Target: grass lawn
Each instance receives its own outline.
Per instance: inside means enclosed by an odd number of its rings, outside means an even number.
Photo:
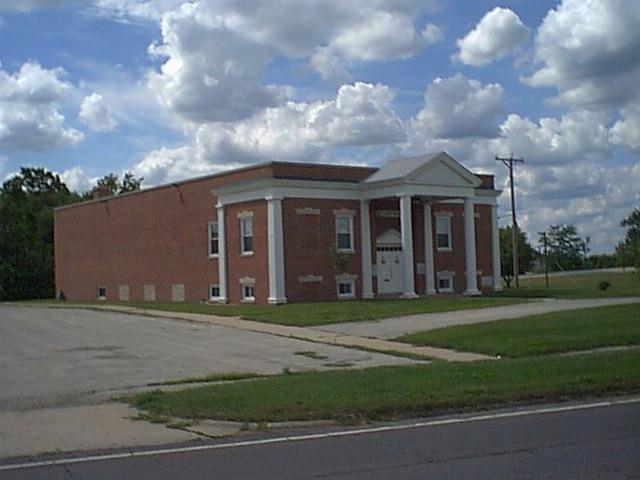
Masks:
[[[640,303],[630,305],[614,306],[544,314],[510,320],[503,320],[479,324],[449,327],[402,336],[395,340],[418,345],[428,345],[487,354],[507,356],[512,358],[613,346],[636,345],[640,344]]]
[[[640,277],[630,272],[610,273],[600,273],[596,272],[592,273],[556,276],[549,277],[550,288],[546,289],[544,277],[534,278],[520,277],[520,288],[507,288],[493,295],[498,296],[521,297],[588,298],[629,296],[640,296]],[[602,281],[610,282],[610,287],[606,290],[600,290],[597,285]]]
[[[475,309],[519,303],[527,300],[514,298],[486,297],[437,297],[408,300],[404,299],[385,299],[314,303],[287,304],[275,306],[237,304],[239,305],[225,305],[190,303],[165,303],[161,302],[145,303],[132,302],[123,304],[138,308],[229,316],[238,316],[247,319],[284,325],[313,326],[338,323],[373,320],[397,316],[468,309]]]
[[[364,370],[337,371],[287,375],[244,382],[209,386],[175,392],[154,391],[139,395],[132,400],[133,405],[155,415],[257,422],[326,419],[350,421],[369,419],[385,419],[426,414],[447,409],[479,408],[504,403],[527,401],[551,401],[578,397],[640,392],[640,350],[629,351],[562,357],[552,356],[469,363],[453,363],[437,362],[432,364],[400,367],[383,367]]]

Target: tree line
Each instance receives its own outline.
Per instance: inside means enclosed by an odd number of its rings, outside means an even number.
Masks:
[[[571,224],[551,225],[547,231],[539,233],[538,248],[534,248],[531,244],[527,234],[519,229],[516,230],[516,239],[518,247],[518,272],[525,272],[535,270],[542,271],[545,265],[550,272],[634,266],[640,272],[640,208],[636,208],[625,218],[621,221],[620,225],[626,228],[625,238],[616,245],[613,253],[589,255],[590,249],[590,237],[581,237],[576,227]],[[512,226],[500,228],[500,244],[501,270],[504,282],[510,286],[513,277],[512,244]],[[545,253],[545,236],[546,238],[546,256]]]
[[[92,199],[92,190],[80,193],[71,191],[58,175],[43,168],[32,168],[22,167],[19,174],[4,182],[0,190],[0,301],[9,301],[42,298],[53,298],[55,294],[54,273],[53,216],[54,208]],[[95,185],[106,189],[112,196],[140,189],[143,180],[128,172],[121,177],[111,173],[98,180]]]

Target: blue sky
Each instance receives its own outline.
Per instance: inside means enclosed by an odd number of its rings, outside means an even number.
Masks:
[[[134,171],[148,186],[269,160],[381,165],[391,158],[445,150],[474,171],[496,174],[498,186],[506,189],[506,169],[494,160],[495,154],[525,157],[516,177],[519,219],[531,238],[551,224],[572,223],[591,240],[592,252],[608,252],[624,236],[618,223],[640,203],[640,28],[640,3],[634,0],[486,1],[440,0],[338,0],[273,2],[218,0],[113,0],[75,1],[53,0],[0,0],[0,179],[14,174],[21,165],[44,166],[60,174],[74,190],[85,190],[107,172]],[[500,198],[504,223],[508,222],[509,200],[507,193]]]

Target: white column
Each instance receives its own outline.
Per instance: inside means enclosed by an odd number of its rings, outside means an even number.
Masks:
[[[269,293],[268,302],[271,304],[277,304],[286,303],[285,290],[284,261],[283,229],[282,220],[282,198],[272,197],[267,197],[268,231],[268,261],[269,283]]]
[[[412,205],[410,195],[400,195],[400,217],[402,241],[404,265],[403,293],[402,298],[416,298],[414,279],[413,241],[412,228],[412,217],[411,213]]]
[[[219,203],[216,206],[217,210],[218,228],[218,274],[219,294],[220,292],[219,301],[221,303],[227,303],[228,299],[227,286],[226,255],[226,245],[225,218],[224,205]]]
[[[424,224],[425,270],[425,275],[426,295],[432,295],[436,294],[435,285],[434,249],[432,230],[432,219],[431,202],[423,202],[424,218]]]
[[[361,254],[362,270],[362,297],[366,299],[374,297],[372,286],[372,270],[371,247],[370,214],[369,201],[367,200],[361,200],[360,205]]]
[[[464,216],[465,238],[465,254],[466,276],[467,287],[464,295],[479,295],[480,293],[477,287],[477,275],[476,252],[475,227],[475,216],[473,198],[464,198]]]
[[[492,263],[493,285],[493,291],[502,291],[501,271],[500,248],[500,241],[498,223],[497,205],[492,205],[491,208],[492,236]]]

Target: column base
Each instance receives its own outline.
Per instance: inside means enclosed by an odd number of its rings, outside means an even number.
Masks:
[[[279,297],[281,298],[273,297],[269,297],[268,299],[268,303],[272,305],[283,304],[287,303],[287,298],[285,297]]]
[[[493,287],[493,291],[502,291],[503,289],[502,285],[498,285]]]
[[[425,292],[427,296],[432,296],[437,294],[437,291],[434,289],[429,289]]]
[[[223,304],[227,304],[228,302],[228,298],[224,297],[218,297],[216,301],[216,303]]]
[[[375,295],[372,293],[363,293],[362,295],[362,299],[371,299],[375,298]]]
[[[479,290],[475,289],[469,289],[464,292],[464,295],[469,296],[477,296],[481,295],[481,292]]]
[[[420,297],[415,293],[413,292],[406,292],[408,293],[403,293],[401,296],[401,298],[406,299],[415,299]]]

